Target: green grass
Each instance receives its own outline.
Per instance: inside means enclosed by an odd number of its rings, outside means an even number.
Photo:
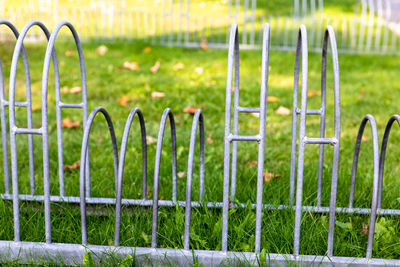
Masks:
[[[195,50],[153,46],[150,53],[143,53],[143,49],[150,44],[139,42],[115,42],[106,44],[109,50],[104,56],[96,55],[95,50],[101,43],[84,43],[88,84],[88,103],[90,111],[97,106],[105,106],[113,119],[118,141],[120,142],[126,118],[132,108],[139,107],[144,113],[148,136],[157,137],[159,122],[163,110],[169,106],[174,113],[177,125],[178,171],[186,171],[192,116],[183,112],[184,108],[190,106],[202,108],[205,118],[205,135],[212,135],[213,143],[206,145],[205,201],[222,201],[223,163],[224,109],[227,50]],[[343,207],[348,205],[349,188],[352,158],[357,130],[363,116],[369,113],[375,116],[381,138],[389,116],[397,113],[400,94],[397,82],[400,71],[398,64],[400,58],[395,56],[340,55],[342,126],[337,206]],[[279,97],[279,103],[268,103],[265,170],[282,176],[264,184],[263,203],[288,204],[290,155],[291,117],[279,115],[274,112],[280,105],[291,109],[294,60],[294,53],[271,51],[270,58],[269,95]],[[112,150],[104,119],[98,116],[93,127],[90,144],[92,183],[92,196],[115,197],[114,187]],[[263,211],[262,248],[272,253],[291,253],[293,249],[293,235],[294,215],[293,211]],[[334,255],[364,257],[365,253],[367,236],[362,234],[363,224],[368,224],[370,217],[338,214],[336,219]],[[221,211],[203,208],[193,209],[191,248],[196,249],[221,249]],[[130,207],[123,212],[121,242],[125,246],[151,246],[151,208]],[[52,203],[52,242],[81,243],[79,206]],[[229,220],[229,251],[253,251],[254,242],[255,210],[247,209],[231,209]],[[261,51],[241,51],[241,106],[257,107],[259,101]],[[399,142],[400,133],[395,125],[388,149],[382,203],[383,208],[400,209],[399,166],[396,161],[400,156]],[[255,144],[239,143],[237,201],[248,203],[256,201],[256,167],[249,166],[250,162],[257,159],[257,148]],[[328,216],[303,212],[300,253],[305,254],[326,254]],[[135,120],[129,142],[123,186],[123,198],[141,198],[140,130]],[[184,209],[179,207],[159,209],[158,247],[183,249]],[[400,225],[399,217],[379,217],[373,256],[381,258],[400,258]],[[372,175],[371,134],[368,128],[365,134],[368,139],[362,143],[354,207],[369,207],[371,201]],[[44,241],[44,217],[42,204],[22,203],[21,204],[21,239],[31,241]],[[49,83],[49,118],[51,194],[58,195],[57,153],[54,82]],[[306,149],[305,161],[303,205],[316,204],[316,190],[318,158],[318,147],[309,145]],[[88,243],[107,245],[113,244],[114,218],[111,211],[109,216],[88,216]],[[73,42],[59,42],[57,48],[61,71],[61,86],[80,86],[80,80],[77,56],[65,57],[65,51],[73,48]],[[41,77],[45,44],[31,44],[27,47],[30,63],[34,106],[40,105]],[[163,148],[159,197],[171,199],[171,163],[170,140],[167,129]],[[71,164],[80,158],[82,127],[63,131],[65,164]],[[29,194],[28,148],[26,136],[18,136],[19,193]],[[12,204],[7,201],[0,201],[0,240],[13,240]],[[320,87],[320,54],[309,54],[309,90],[318,91]],[[329,206],[332,148],[326,147],[324,168],[323,205]],[[34,136],[37,194],[43,193],[41,137]],[[326,136],[333,136],[333,92],[332,75],[329,68],[327,89],[328,105]],[[66,194],[75,196],[79,194],[79,170],[65,171]],[[240,134],[257,134],[258,119],[244,113],[240,118]],[[0,51],[8,92],[8,80],[13,44],[8,42],[0,47]],[[148,145],[148,198],[152,198],[155,144]],[[307,136],[315,137],[319,136],[319,117],[309,116],[307,120]],[[20,62],[17,78],[17,101],[24,100],[24,77]],[[178,179],[178,200],[185,200],[186,177]],[[63,117],[81,121],[81,110],[63,110]],[[137,61],[140,68],[137,72],[122,69],[123,61]],[[17,108],[17,123],[18,127],[26,127],[25,109]],[[198,164],[195,169],[193,188],[193,199],[198,200]],[[308,108],[318,108],[320,101],[318,95],[308,98]],[[63,102],[79,102],[80,95],[62,94]],[[41,127],[41,110],[34,112],[34,127]],[[127,96],[132,99],[127,106],[117,105],[121,96]],[[151,99],[152,91],[165,92],[165,98]],[[148,69],[160,60],[161,66],[156,74]],[[173,72],[173,65],[182,61],[184,69]],[[194,71],[199,66],[205,70],[201,75]],[[0,192],[4,192],[4,184],[0,182]],[[194,159],[198,162],[198,150]]]

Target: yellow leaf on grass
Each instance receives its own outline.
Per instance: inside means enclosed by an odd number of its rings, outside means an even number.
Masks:
[[[291,112],[290,109],[286,108],[287,107],[280,106],[275,112],[276,114],[283,115],[290,115]]]
[[[148,53],[151,52],[151,47],[147,46],[146,46],[143,51],[144,53]]]
[[[316,95],[321,95],[321,92],[320,91],[310,90],[307,92],[307,97],[312,97]]]
[[[152,92],[151,95],[152,98],[161,98],[165,97],[165,93],[161,92]]]
[[[183,178],[185,176],[186,172],[182,171],[183,172],[178,172],[177,174],[178,178]]]
[[[156,143],[157,143],[157,139],[151,136],[146,136],[146,141],[148,145],[150,145]]]
[[[252,116],[258,118],[259,118],[259,113],[257,112],[253,112],[255,113],[251,113]]]
[[[32,111],[34,111],[41,110],[41,106],[40,105],[36,105],[32,107]]]
[[[212,134],[210,133],[208,137],[207,138],[207,143],[209,144],[213,144]]]
[[[100,45],[102,46],[97,47],[96,52],[97,54],[102,56],[106,54],[108,50],[108,48],[104,45]]]
[[[74,170],[80,167],[80,162],[79,160],[70,165],[64,165],[64,170]]]
[[[160,66],[160,62],[158,61],[156,61],[155,65],[150,68],[150,71],[153,73],[155,73],[159,70]]]
[[[184,113],[195,114],[195,113],[198,108],[189,106],[189,107],[184,108],[183,111]]]
[[[367,141],[369,138],[367,136],[363,135],[361,139],[363,141]]]
[[[75,128],[80,126],[80,121],[73,121],[68,118],[67,118],[63,120],[62,121],[62,128],[69,128],[67,129]]]
[[[130,100],[131,99],[127,96],[122,96],[119,100],[119,105],[123,106],[127,106],[127,105]]]
[[[184,69],[184,64],[180,62],[178,63],[173,66],[173,70],[176,71],[183,69]]]
[[[125,61],[123,64],[123,68],[136,71],[137,70],[139,70],[139,66],[137,62],[131,62]]]
[[[80,93],[82,90],[82,88],[78,86],[77,86],[75,87],[74,87],[70,89],[69,88],[69,93],[76,94],[76,93]]]
[[[206,41],[204,38],[200,44],[201,49],[206,50],[208,50],[208,46]]]
[[[278,98],[274,96],[268,96],[267,98],[267,102],[271,102],[271,103],[275,102],[279,102],[279,98]]]
[[[264,172],[264,180],[265,182],[269,182],[272,178],[278,178],[282,176],[279,174],[275,174],[268,172]]]
[[[70,57],[73,55],[73,51],[70,49],[69,49],[65,52],[65,56]]]

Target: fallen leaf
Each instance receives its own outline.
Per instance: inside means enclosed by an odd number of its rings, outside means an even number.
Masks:
[[[369,227],[368,224],[364,224],[363,222],[362,227],[361,235],[367,235],[369,231]]]
[[[104,143],[104,139],[97,139],[96,142],[99,143]]]
[[[151,47],[147,46],[146,46],[143,51],[144,53],[148,53],[151,52]]]
[[[251,167],[253,167],[257,165],[259,163],[255,160],[252,161],[246,164],[249,165]]]
[[[251,113],[252,116],[258,118],[259,118],[259,113],[257,112],[253,112],[255,113]]]
[[[71,165],[64,165],[64,170],[74,170],[80,167],[80,160],[79,160],[75,162]]]
[[[65,65],[65,61],[62,60],[59,62],[60,66],[64,66]]]
[[[127,96],[122,96],[119,100],[119,105],[123,106],[127,106],[129,101],[130,101],[130,98]]]
[[[73,121],[68,118],[67,118],[63,120],[62,121],[62,128],[69,128],[67,129],[75,128],[80,126],[80,121]]]
[[[185,176],[186,172],[182,171],[183,172],[178,172],[177,174],[178,178],[183,178]]]
[[[161,195],[160,200],[165,200],[165,196],[162,196]]]
[[[173,66],[173,70],[176,71],[183,69],[184,69],[184,64],[180,62],[178,63]]]
[[[366,94],[365,93],[365,90],[361,90],[360,93],[362,95]]]
[[[165,93],[161,92],[152,92],[151,95],[152,98],[161,98],[165,97]]]
[[[189,107],[184,108],[183,111],[184,113],[195,114],[195,113],[198,108],[189,106]]]
[[[264,180],[266,183],[270,181],[273,178],[278,178],[282,176],[279,174],[275,174],[268,172],[264,172]]]
[[[40,105],[36,105],[32,107],[32,111],[34,111],[41,110],[41,106]]]
[[[148,145],[150,145],[156,143],[157,143],[157,139],[151,136],[146,136],[146,141]]]
[[[363,141],[367,141],[369,138],[367,136],[363,135],[361,139]]]
[[[139,70],[139,66],[137,62],[131,62],[125,61],[123,64],[123,68],[136,71],[137,70]]]
[[[97,54],[102,56],[106,54],[108,50],[108,48],[104,45],[100,45],[102,46],[97,47],[96,52]]]
[[[63,86],[61,89],[61,93],[68,93],[69,91],[69,90],[68,86]]]
[[[200,44],[201,49],[205,50],[209,50],[208,49],[207,41],[204,39],[203,39]]]
[[[208,137],[207,138],[207,143],[209,144],[213,144],[212,134],[210,133]]]
[[[281,106],[275,111],[276,114],[283,115],[290,115],[291,112],[290,111],[288,108]]]
[[[74,87],[70,89],[69,88],[69,93],[75,94],[76,93],[80,93],[82,90],[82,88],[78,86],[77,86],[75,87]]]
[[[196,69],[195,67],[195,72],[200,75],[203,74],[203,68],[201,67],[197,67]]]
[[[155,65],[150,68],[150,71],[153,73],[155,73],[159,70],[160,66],[160,62],[158,61],[156,61]]]
[[[307,97],[312,97],[316,95],[321,95],[321,92],[320,91],[310,90],[307,92]]]
[[[279,102],[279,98],[278,98],[274,96],[268,96],[267,98],[267,102],[271,102],[271,103],[275,102]]]
[[[69,49],[65,52],[65,56],[70,57],[73,55],[73,51],[70,49]]]

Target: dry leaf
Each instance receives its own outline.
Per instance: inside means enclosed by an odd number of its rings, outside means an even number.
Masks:
[[[123,106],[127,106],[127,105],[130,100],[131,99],[127,96],[122,96],[119,100],[119,105]]]
[[[363,222],[362,227],[361,235],[367,235],[369,231],[369,227],[368,224],[364,224]]]
[[[73,121],[68,118],[67,118],[63,120],[62,121],[62,128],[69,128],[67,129],[75,128],[80,126],[80,121]]]
[[[195,67],[195,72],[200,75],[203,74],[203,68],[201,67],[197,67],[196,69]]]
[[[78,86],[77,86],[75,87],[74,87],[70,89],[69,88],[69,93],[75,94],[76,93],[80,93],[82,90],[82,88]]]
[[[365,90],[361,90],[360,93],[362,95],[366,94],[365,93]]]
[[[68,93],[69,91],[69,90],[68,86],[63,86],[60,91],[62,92],[60,93]]]
[[[206,50],[208,50],[208,46],[206,41],[204,38],[200,44],[201,49]]]
[[[79,160],[75,162],[71,165],[64,165],[64,170],[74,170],[80,167],[80,162]]]
[[[279,102],[279,98],[278,98],[274,96],[268,96],[267,98],[267,102],[271,102],[271,103],[275,102]]]
[[[186,172],[182,171],[183,172],[178,172],[177,174],[178,178],[183,178],[185,176]]]
[[[184,113],[195,114],[195,112],[196,112],[198,108],[189,106],[189,107],[184,108],[183,111]]]
[[[73,51],[69,49],[65,52],[65,56],[70,57],[73,55]]]
[[[252,161],[246,164],[249,165],[251,167],[253,167],[257,165],[259,163],[255,160]]]
[[[146,46],[143,51],[144,53],[148,53],[151,52],[151,47],[147,46]]]
[[[139,66],[137,62],[131,62],[125,61],[123,64],[123,68],[136,71],[137,70],[139,70]]]
[[[160,66],[160,62],[158,61],[156,61],[155,65],[150,68],[150,71],[153,73],[155,73],[159,70]]]
[[[62,60],[59,62],[60,66],[64,66],[65,65],[65,61]]]
[[[265,182],[269,182],[272,178],[278,178],[282,176],[279,174],[275,174],[268,172],[264,172],[264,180]]]
[[[178,63],[173,66],[173,70],[176,71],[183,69],[184,69],[184,64],[180,62]]]
[[[160,199],[161,200],[165,200],[166,199],[165,196],[161,196]]]
[[[320,91],[310,90],[307,92],[307,97],[312,97],[316,95],[321,95],[321,92]]]
[[[155,144],[153,143],[157,143],[157,139],[153,137],[149,136],[146,136],[146,141],[148,145]]]
[[[255,113],[251,113],[252,116],[258,118],[259,118],[259,113],[257,112],[253,112]]]
[[[367,141],[369,138],[367,136],[363,135],[361,139],[363,141]]]
[[[290,111],[288,108],[281,106],[275,111],[276,114],[283,115],[290,115],[291,112]]]
[[[104,143],[104,139],[97,139],[96,142],[99,143]]]
[[[208,137],[207,138],[207,143],[209,144],[213,144],[212,134],[210,133]]]
[[[161,92],[152,92],[151,95],[152,98],[161,98],[165,97],[165,93]]]
[[[102,46],[97,47],[96,52],[97,54],[102,56],[106,54],[108,50],[108,48],[104,45],[100,45]]]
[[[41,110],[41,106],[40,105],[36,105],[32,107],[32,111],[34,111]]]

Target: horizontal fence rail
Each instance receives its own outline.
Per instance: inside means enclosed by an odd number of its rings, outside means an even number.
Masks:
[[[205,188],[205,140],[204,117],[201,110],[196,110],[192,124],[188,160],[185,201],[177,200],[177,156],[175,120],[171,109],[165,109],[160,122],[154,166],[153,199],[147,199],[148,180],[147,173],[148,164],[145,121],[141,110],[137,108],[132,109],[126,121],[120,149],[118,148],[113,121],[104,107],[97,107],[88,116],[85,66],[81,43],[75,28],[67,21],[59,22],[51,33],[40,21],[32,21],[23,28],[20,34],[10,21],[1,20],[0,24],[7,25],[17,39],[11,65],[9,92],[9,100],[5,99],[3,70],[0,63],[1,74],[0,93],[5,192],[0,195],[3,200],[12,200],[13,212],[14,241],[0,240],[0,259],[13,259],[19,262],[60,260],[69,264],[82,263],[85,251],[93,251],[97,260],[108,255],[111,250],[121,256],[133,255],[138,263],[152,262],[156,264],[173,263],[189,265],[197,261],[205,265],[238,264],[242,261],[258,264],[262,252],[261,235],[263,210],[295,210],[293,249],[293,254],[266,254],[268,265],[289,265],[293,262],[309,265],[342,265],[371,266],[400,265],[400,260],[372,258],[372,252],[377,215],[400,215],[400,210],[381,209],[381,200],[386,149],[392,125],[396,122],[400,125],[400,115],[392,116],[387,125],[380,151],[376,124],[372,115],[367,115],[362,119],[355,145],[348,207],[336,206],[340,139],[340,83],[337,41],[333,27],[327,26],[322,40],[321,93],[321,107],[317,110],[307,110],[308,52],[308,39],[306,25],[301,25],[297,33],[293,95],[290,179],[290,205],[272,205],[263,202],[263,178],[265,156],[265,139],[267,128],[267,110],[268,78],[271,28],[268,23],[263,27],[260,104],[257,108],[239,106],[239,33],[237,24],[232,25],[229,40],[226,91],[223,187],[223,201],[204,201]],[[254,252],[248,253],[230,251],[228,233],[230,208],[248,208],[246,203],[233,202],[236,190],[238,142],[258,142],[257,193],[256,202],[249,206],[256,210]],[[91,193],[89,142],[90,133],[95,119],[100,112],[105,119],[111,139],[114,169],[115,198],[92,197]],[[83,109],[83,134],[80,158],[79,185],[79,196],[69,196],[65,194],[63,170],[63,158],[64,150],[62,140],[61,109],[66,106]],[[82,91],[82,103],[65,103],[61,101],[57,55],[54,44],[62,27],[68,28],[74,38],[79,57]],[[364,259],[334,256],[335,213],[369,215],[369,230]],[[32,128],[32,106],[28,60],[23,42],[29,30],[34,27],[40,28],[48,40],[43,69],[42,84],[42,120],[40,128]],[[211,251],[194,250],[190,247],[192,210],[196,207],[222,209],[221,251]],[[152,228],[151,247],[120,247],[122,205],[152,207]],[[123,178],[129,133],[135,116],[139,119],[141,134],[142,184],[142,197],[138,199],[127,199],[122,196]],[[372,202],[370,208],[358,208],[353,206],[354,193],[359,153],[364,131],[368,121],[372,132],[373,156]],[[79,203],[81,220],[81,244],[61,244],[52,242],[51,207],[55,203]],[[329,214],[327,246],[325,255],[302,255],[300,250],[301,216],[305,212]],[[159,206],[182,206],[185,210],[183,249],[165,249],[157,247]],[[88,241],[88,227],[86,219],[89,204],[115,207],[114,245],[104,246],[91,245]],[[50,61],[53,65],[55,81],[59,176],[59,195],[50,195],[49,169],[48,88]],[[45,218],[45,242],[27,242],[20,239],[20,201],[33,201],[44,202]],[[319,144],[317,198],[317,206],[303,206],[302,201],[305,145]],[[161,159],[165,128],[169,121],[172,156],[172,194],[170,200],[160,200],[159,195]],[[17,134],[28,135],[30,182],[31,194],[26,195],[18,193]],[[330,137],[325,137],[326,103],[326,82],[328,51],[332,57],[334,117],[334,134]],[[35,172],[32,135],[42,136],[44,195],[35,191]],[[327,207],[321,205],[324,158],[324,151],[326,144],[333,148],[330,201]],[[242,113],[257,112],[259,116],[259,129],[257,135],[240,135],[238,114]],[[21,55],[23,60],[26,83],[26,102],[15,102],[15,88],[18,59]],[[193,175],[197,133],[199,146],[199,201],[192,201]],[[320,115],[320,137],[307,137],[306,132],[307,115]],[[27,108],[27,128],[20,128],[16,125],[15,106]],[[6,125],[6,112],[7,106],[9,111],[9,130]],[[11,160],[11,187],[8,164]],[[6,151],[10,142],[10,159]],[[300,107],[297,101],[300,93]],[[301,91],[299,82],[301,77]]]

